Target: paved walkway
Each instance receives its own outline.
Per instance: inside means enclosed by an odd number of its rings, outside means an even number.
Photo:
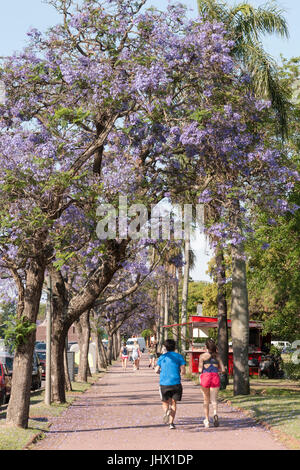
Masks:
[[[131,367],[125,372],[122,371],[120,362],[115,363],[103,377],[78,399],[59,417],[53,419],[53,423],[45,439],[35,445],[34,449],[43,450],[184,450],[285,450],[284,446],[276,440],[272,434],[243,414],[224,404],[220,404],[219,409],[220,427],[205,429],[203,425],[203,408],[200,388],[186,379],[183,383],[184,392],[182,402],[178,404],[178,411],[175,421],[177,429],[171,430],[162,423],[162,409],[158,391],[159,376],[155,374],[153,370],[148,368],[148,358],[145,354],[141,362],[141,369],[134,372]]]

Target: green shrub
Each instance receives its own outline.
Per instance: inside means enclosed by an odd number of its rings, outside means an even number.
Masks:
[[[285,373],[286,378],[290,380],[300,380],[300,364],[296,364],[292,362],[287,362],[283,364],[283,368]]]

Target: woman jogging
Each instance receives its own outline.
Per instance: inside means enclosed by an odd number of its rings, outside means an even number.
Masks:
[[[120,352],[120,356],[122,360],[122,367],[125,373],[127,367],[128,355],[128,351],[126,345],[126,343],[124,342]]]
[[[216,343],[211,339],[206,340],[206,353],[201,354],[199,362],[200,383],[202,390],[204,401],[204,414],[205,412],[204,426],[208,428],[209,426],[209,404],[212,403],[214,416],[213,418],[215,427],[219,426],[219,423],[217,411],[217,398],[220,385],[219,369],[222,373],[226,373],[225,368],[217,352]]]

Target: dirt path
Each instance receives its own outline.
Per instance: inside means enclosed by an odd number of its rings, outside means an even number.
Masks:
[[[133,372],[131,367],[124,373],[119,362],[110,367],[110,371],[69,407],[59,418],[55,418],[46,438],[35,445],[33,449],[42,450],[186,450],[208,450],[212,449],[227,450],[285,450],[284,446],[276,440],[272,434],[243,414],[224,404],[219,405],[220,428],[204,429],[203,424],[203,410],[200,389],[191,382],[184,380],[183,385],[184,390],[182,402],[178,404],[178,411],[175,421],[177,429],[171,430],[162,423],[162,409],[158,391],[159,377],[148,366],[148,359],[146,354],[142,360],[140,370]]]

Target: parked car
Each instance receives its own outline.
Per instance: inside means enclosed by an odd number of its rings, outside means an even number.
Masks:
[[[32,379],[32,383],[31,388],[32,390],[36,390],[41,387],[42,377],[42,367],[39,359],[37,355],[36,351],[34,351],[33,356]],[[13,372],[13,366],[14,356],[11,354],[7,352],[2,352],[1,350],[0,355],[0,361],[7,367],[9,375],[12,376]]]
[[[291,343],[287,341],[271,341],[271,344],[274,346],[279,349],[290,348],[291,348]]]
[[[42,367],[39,359],[35,350],[33,354],[32,373],[32,379],[31,390],[36,390],[42,386]],[[4,364],[5,364],[8,370],[9,375],[13,376],[12,375],[13,371],[13,366],[14,358],[13,354],[11,354],[7,352],[0,351],[0,361]]]
[[[12,375],[13,369],[13,364],[14,358],[13,354],[10,353],[6,351],[0,351],[0,362],[5,365],[6,365],[9,374]]]
[[[42,370],[42,379],[45,380],[46,375],[46,352],[37,350],[36,353],[39,359]]]
[[[36,352],[34,350],[33,357],[32,377],[32,380],[31,389],[34,390],[41,388],[42,382],[42,367],[38,356]]]
[[[35,351],[46,351],[46,343],[44,342],[39,341],[35,343]]]
[[[0,406],[3,405],[8,402],[10,397],[11,391],[11,374],[9,374],[8,370],[5,364],[0,363]]]
[[[144,352],[146,348],[145,339],[142,337],[136,337],[138,338],[132,337],[134,338],[129,338],[127,341],[126,346],[128,350],[128,351],[132,351],[135,340],[136,341],[138,342],[141,352]]]

